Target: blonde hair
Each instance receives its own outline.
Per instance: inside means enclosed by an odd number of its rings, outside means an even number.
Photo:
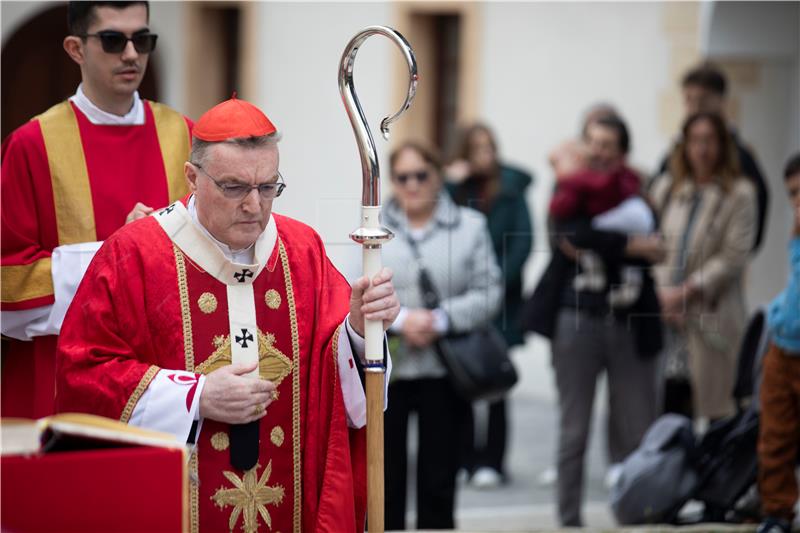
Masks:
[[[693,180],[692,169],[688,157],[687,148],[689,132],[694,125],[703,120],[710,121],[719,145],[719,155],[713,170],[716,177],[720,180],[720,184],[725,192],[729,192],[735,181],[740,175],[740,166],[737,148],[724,120],[718,113],[702,111],[689,116],[682,127],[682,137],[673,150],[669,162],[669,171],[673,179],[671,188],[675,190],[687,180]]]

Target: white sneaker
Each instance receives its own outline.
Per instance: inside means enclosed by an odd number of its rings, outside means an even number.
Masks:
[[[548,467],[539,474],[537,481],[540,486],[553,486],[557,482],[558,476],[556,467],[552,466]]]
[[[605,487],[610,490],[612,488],[618,483],[622,475],[622,463],[615,463],[610,465],[609,465],[604,481]]]
[[[489,467],[481,467],[476,470],[471,479],[471,483],[476,489],[487,490],[497,488],[502,482],[502,475],[494,469]]]

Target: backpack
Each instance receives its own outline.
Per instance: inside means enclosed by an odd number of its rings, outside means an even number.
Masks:
[[[653,523],[668,523],[674,521],[678,512],[695,491],[699,482],[699,477],[694,467],[695,439],[691,420],[684,416],[670,413],[660,416],[646,433],[639,448],[627,457],[622,465],[622,473],[611,493],[611,506],[616,519],[622,525]]]

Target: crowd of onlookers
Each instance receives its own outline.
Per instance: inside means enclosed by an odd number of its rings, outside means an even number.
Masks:
[[[612,106],[602,104],[589,108],[578,136],[552,149],[549,159],[556,181],[547,216],[552,257],[532,294],[522,295],[522,270],[532,246],[531,216],[524,197],[532,176],[501,161],[496,139],[488,127],[477,124],[465,130],[458,150],[445,163],[425,146],[407,142],[391,154],[392,197],[385,209],[386,224],[400,236],[385,252],[384,262],[398,272],[395,281],[403,309],[391,332],[394,363],[386,421],[387,529],[405,529],[408,419],[411,411],[418,415],[417,528],[454,528],[453,511],[459,471],[476,488],[492,488],[510,480],[504,465],[508,428],[506,399],[490,403],[488,425],[476,432],[470,403],[457,395],[437,354],[437,340],[492,320],[510,347],[524,343],[523,333],[534,332],[550,339],[559,413],[555,479],[559,522],[565,526],[580,526],[586,452],[597,379],[606,374],[609,395],[608,438],[609,482],[619,475],[620,465],[660,414],[672,412],[710,423],[734,415],[733,391],[739,345],[749,312],[744,295],[749,263],[764,238],[768,201],[767,184],[756,160],[725,116],[726,78],[718,68],[706,62],[690,70],[681,81],[686,113],[680,132],[653,174],[630,167],[626,159],[633,142],[625,120]],[[798,276],[800,219],[800,155],[788,162],[784,179],[793,205],[792,277],[788,288],[771,306],[768,320],[772,341],[764,372],[760,485],[767,528],[788,529],[797,492],[792,466],[800,433],[800,360],[800,301]],[[429,271],[442,299],[426,306],[419,270]]]

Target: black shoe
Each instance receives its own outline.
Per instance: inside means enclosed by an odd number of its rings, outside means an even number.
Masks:
[[[756,533],[791,533],[791,523],[784,519],[773,517],[767,517],[759,526]]]

